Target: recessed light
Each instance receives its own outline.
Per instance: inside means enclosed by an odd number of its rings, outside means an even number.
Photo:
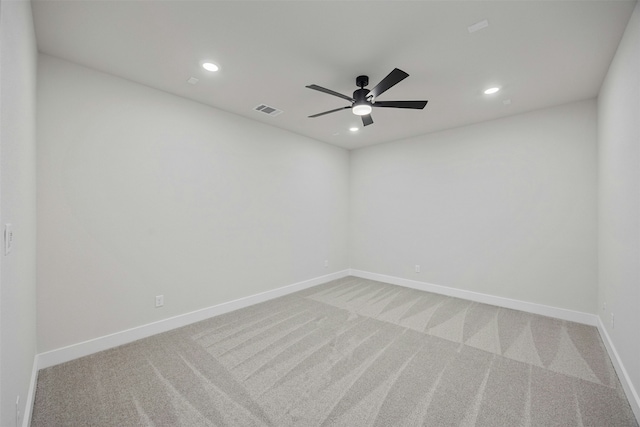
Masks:
[[[493,94],[499,91],[501,89],[498,87],[492,87],[492,88],[485,89],[484,94],[490,95],[488,94]]]
[[[208,71],[215,72],[219,70],[219,66],[213,63],[210,62],[206,62],[202,64],[202,66],[203,68]]]
[[[356,132],[360,129],[356,127],[352,127],[348,129],[352,132]]]

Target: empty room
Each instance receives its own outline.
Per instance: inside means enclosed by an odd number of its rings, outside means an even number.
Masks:
[[[0,0],[0,217],[3,245],[0,266],[0,427],[97,426],[639,426],[640,409],[640,7],[635,0],[463,1],[380,1]]]

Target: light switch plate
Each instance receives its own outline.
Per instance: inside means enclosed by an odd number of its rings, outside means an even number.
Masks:
[[[4,254],[7,255],[12,251],[13,245],[14,233],[12,224],[8,223],[6,223],[4,229]]]

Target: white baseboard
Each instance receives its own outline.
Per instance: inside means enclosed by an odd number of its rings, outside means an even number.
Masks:
[[[25,406],[23,410],[23,418],[22,427],[29,427],[31,424],[32,412],[34,401],[37,383],[39,360],[37,353],[34,357],[33,365],[29,388],[25,401]]]
[[[415,289],[473,301],[496,306],[512,309],[584,324],[596,327],[598,319],[597,315],[518,300],[496,296],[434,284],[359,270],[351,269],[350,275]]]
[[[232,311],[325,283],[334,280],[348,276],[349,270],[344,270],[264,292],[173,317],[86,341],[46,352],[38,355],[38,369],[42,369],[125,344],[160,333],[175,329]]]
[[[601,318],[597,316],[598,321],[597,326],[613,365],[619,378],[636,419],[640,424],[640,398],[638,392],[635,388],[625,368],[613,343],[603,323]]]

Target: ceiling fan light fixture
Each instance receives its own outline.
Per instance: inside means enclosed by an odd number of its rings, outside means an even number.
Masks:
[[[365,103],[360,103],[362,104],[356,104],[352,107],[352,111],[354,115],[362,116],[370,114],[372,110],[371,106]]]
[[[428,101],[377,101],[374,105],[372,101],[410,75],[396,67],[372,89],[365,89],[369,81],[368,76],[364,75],[356,77],[356,85],[360,88],[353,92],[352,97],[343,94],[314,84],[308,85],[305,87],[315,90],[349,101],[351,105],[348,105],[308,116],[310,118],[316,118],[328,114],[348,109],[351,109],[353,114],[361,117],[362,125],[367,126],[374,124],[371,114],[373,106],[380,107],[410,109],[419,110],[424,109]]]

